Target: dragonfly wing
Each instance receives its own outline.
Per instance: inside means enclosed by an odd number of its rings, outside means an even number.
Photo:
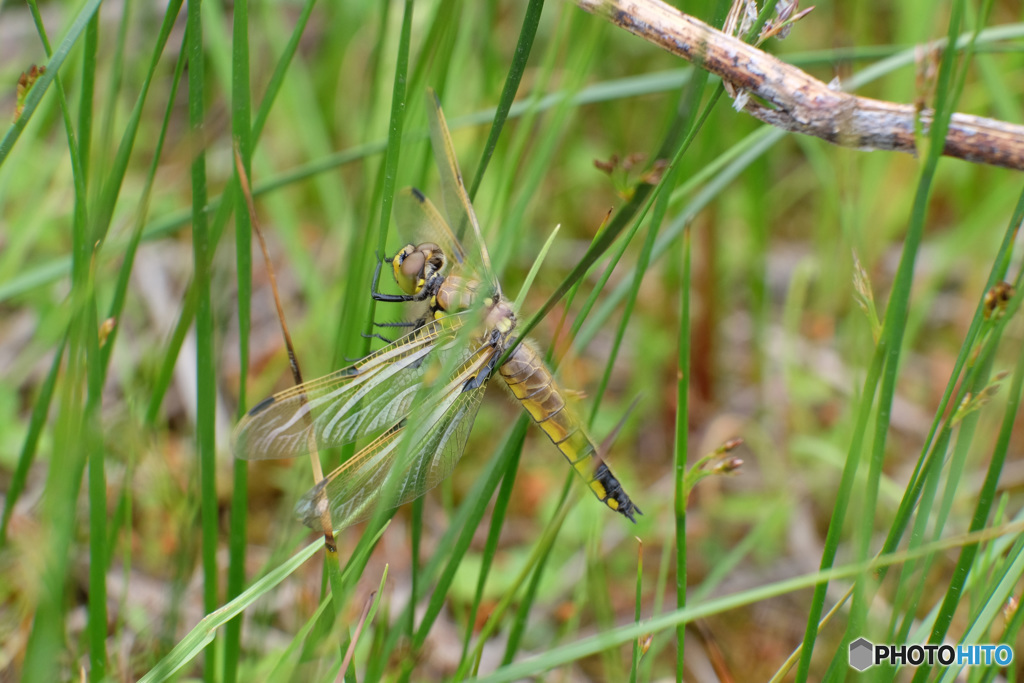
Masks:
[[[466,255],[461,244],[452,232],[448,224],[431,201],[415,188],[408,187],[400,190],[395,194],[393,213],[396,227],[403,241],[415,245],[431,241],[436,244],[461,267],[465,264]]]
[[[431,141],[440,175],[443,201],[446,212],[455,237],[467,250],[470,257],[482,272],[477,273],[496,291],[500,292],[499,286],[493,272],[488,253],[485,248],[479,224],[465,188],[452,141],[436,92],[428,88],[428,117]]]
[[[330,511],[332,524],[336,531],[369,518],[379,504],[393,508],[417,498],[449,476],[463,452],[487,383],[468,389],[465,382],[484,371],[495,350],[485,346],[461,366],[441,392],[431,411],[424,417],[401,421],[326,477],[296,504],[296,516],[306,525],[315,530],[322,529],[321,512],[326,504]]]
[[[450,353],[465,319],[463,315],[451,315],[429,322],[402,338],[344,369],[278,393],[253,407],[236,427],[232,435],[232,449],[237,458],[252,460],[295,457],[310,451],[311,439],[320,448],[329,448],[346,443],[393,425],[406,416],[427,367],[428,355],[438,349],[441,356]],[[472,351],[467,349],[462,352],[468,357]]]

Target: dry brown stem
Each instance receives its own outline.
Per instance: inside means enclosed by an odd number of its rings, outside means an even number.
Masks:
[[[574,0],[582,9],[608,19],[618,26],[716,75],[735,88],[745,90],[763,102],[747,99],[743,109],[760,120],[788,131],[815,136],[839,145],[864,150],[893,150],[916,154],[914,131],[915,117],[919,116],[923,131],[927,133],[934,113],[929,108],[919,111],[911,104],[897,104],[854,95],[833,89],[798,68],[718,30],[657,0]],[[969,161],[1020,170],[1024,169],[1024,126],[966,114],[953,113],[943,154]]]

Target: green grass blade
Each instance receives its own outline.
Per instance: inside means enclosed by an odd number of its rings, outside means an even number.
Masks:
[[[168,6],[155,42],[148,69],[139,94],[129,116],[127,125],[97,204],[94,231],[98,240],[105,239],[123,183],[130,159],[137,137],[150,87],[160,65],[160,60],[181,8],[182,0],[171,0]],[[175,76],[171,88],[171,102],[176,91],[180,76]],[[159,153],[165,133],[162,133],[154,163],[159,159]],[[168,115],[165,111],[165,120]]]
[[[1008,553],[1006,569],[985,596],[984,608],[976,617],[968,630],[958,642],[963,644],[986,645],[992,643],[991,630],[993,626],[1002,616],[1008,604],[1012,601],[1013,595],[1024,573],[1024,539],[1020,539]],[[943,669],[939,678],[940,683],[951,683],[961,676],[964,667],[954,665]],[[988,667],[993,674],[998,667]],[[1019,395],[1020,384],[1016,386]],[[1018,363],[1018,369],[1023,367]]]
[[[122,261],[107,317],[115,322],[102,349],[104,372],[106,372],[120,329],[116,322],[120,320],[127,296],[133,266],[148,214],[151,196],[173,112],[173,105],[186,61],[181,57],[176,63],[175,71],[171,80],[168,101],[154,149],[153,158],[143,186],[134,226],[122,256]],[[109,221],[113,213],[113,205],[126,168],[131,146],[130,141],[135,139],[146,88],[137,101],[117,155],[112,174],[118,181],[108,180],[108,187],[115,188],[101,196],[98,212],[103,218],[98,219],[97,230],[105,233],[109,226]],[[147,74],[147,82],[151,79],[155,71],[166,40],[165,32],[169,34],[180,7],[180,1],[174,0],[169,7],[161,31],[156,52],[153,56]]]
[[[75,514],[73,505],[80,487],[85,455],[81,443],[84,398],[82,389],[84,369],[82,323],[80,314],[71,326],[68,343],[68,360],[61,388],[58,415],[54,430],[54,452],[61,454],[60,466],[51,467],[46,484],[41,517],[50,524],[46,547],[50,549],[42,567],[41,593],[37,599],[33,624],[27,641],[22,672],[27,680],[52,680],[57,678],[57,664],[65,629],[65,585],[67,578],[69,550],[73,534]]]
[[[525,13],[516,48],[495,113],[494,121],[491,128],[475,175],[468,191],[470,200],[474,199],[487,167],[493,154],[523,76],[538,28],[545,0],[530,0]]]
[[[409,0],[405,0],[404,9],[392,95],[388,142],[383,165],[383,175],[384,179],[379,218],[376,249],[380,254],[384,253],[397,179],[397,175],[401,150],[408,94],[405,87],[407,76],[413,14],[413,3]],[[371,298],[370,310],[372,319],[373,307]]]
[[[190,328],[197,309],[198,299],[198,293],[194,280],[189,283],[182,301],[182,308],[177,321],[161,357],[161,363],[152,389],[144,420],[147,425],[153,426],[158,422],[162,401],[171,383],[175,366],[183,343]]]
[[[87,26],[83,48],[82,73],[82,78],[78,112],[78,124],[77,128],[82,169],[85,174],[86,186],[89,178],[91,153],[93,102],[95,87],[97,59],[97,44],[99,40],[99,19],[98,14],[93,14]]]
[[[192,3],[187,6],[188,106],[190,131],[194,146],[191,167],[192,213],[193,275],[196,294],[196,386],[197,396],[196,445],[202,532],[203,602],[206,613],[214,612],[219,602],[217,552],[219,518],[217,512],[215,430],[214,420],[216,407],[215,368],[213,339],[214,327],[210,283],[213,245],[205,212],[207,197],[205,151],[202,146],[205,115],[204,90],[206,86],[201,5]],[[214,649],[207,649],[204,664],[204,677],[210,682],[216,677],[217,665]]]
[[[633,196],[621,210],[617,212],[603,233],[598,237],[573,269],[540,309],[523,326],[523,336],[544,317],[561,297],[568,291],[611,246],[619,235],[636,216],[645,212],[656,197],[658,190],[666,181],[667,173],[656,186],[645,182],[638,183]],[[678,157],[683,154],[703,123],[703,117],[680,144],[679,126],[668,132],[662,141],[659,151],[654,158]],[[667,246],[678,235],[686,221],[685,216],[675,220],[655,246],[654,251],[658,255],[665,253]],[[605,304],[609,308],[617,303],[616,295],[623,296],[626,290],[617,288]],[[709,102],[703,111],[706,118],[720,95],[720,90]],[[713,193],[709,187],[708,194]]]
[[[233,5],[232,60],[232,133],[246,176],[251,177],[252,135],[249,51],[249,20],[247,0],[241,0]],[[249,365],[249,335],[251,323],[252,261],[251,229],[246,201],[241,192],[235,192],[235,238],[238,296],[237,295],[239,338],[239,357],[238,418],[242,417],[246,410],[247,369]],[[236,458],[233,462],[233,471],[229,539],[229,560],[227,576],[226,597],[229,601],[240,595],[245,586],[246,574],[248,495],[248,462]],[[242,614],[225,626],[223,680],[227,683],[237,680],[241,646]],[[234,183],[239,183],[236,169]]]
[[[854,483],[861,459],[860,454],[883,363],[883,347],[877,346],[863,384],[863,391],[858,401],[856,422],[841,477],[820,563],[820,570],[824,572],[832,567],[840,544],[843,524],[849,506]],[[827,583],[816,585],[805,630],[801,656],[796,676],[796,681],[803,681],[807,679],[812,651],[817,638],[818,626],[824,607]]]
[[[680,315],[677,366],[679,370],[676,399],[675,434],[673,453],[674,475],[674,506],[676,553],[676,574],[675,578],[676,606],[679,610],[686,607],[687,583],[687,553],[686,522],[688,498],[684,485],[689,453],[689,407],[690,361],[691,351],[690,347],[691,249],[691,231],[686,229],[681,243],[682,257],[682,268],[680,278]],[[682,680],[685,661],[685,623],[676,626],[676,681]]]
[[[482,562],[472,604],[466,622],[466,632],[463,639],[462,660],[468,657],[469,647],[487,580],[496,553],[501,532],[512,496],[512,492],[526,434],[530,422],[525,414],[519,417],[514,425],[511,437],[507,440],[508,448],[512,449],[504,474],[501,479],[501,485],[496,495],[488,534],[482,554]]]
[[[651,261],[651,255],[659,227],[664,216],[671,187],[668,192],[660,194],[656,203],[656,211],[648,226],[647,236],[641,250],[637,265],[634,270],[634,277],[621,319],[616,328],[611,350],[595,394],[590,402],[590,412],[587,422],[589,426],[593,427],[613,370],[634,309],[643,277]],[[634,226],[639,226],[646,214],[642,213],[637,218]],[[628,243],[627,239],[623,245],[623,250]]]
[[[922,528],[931,521],[927,511],[924,487],[930,485],[934,490],[952,432],[951,424],[944,418],[951,405],[960,405],[963,400],[968,386],[976,384],[971,380],[960,381],[961,375],[973,356],[977,341],[986,325],[984,319],[985,303],[983,298],[978,301],[974,316],[965,337],[942,397],[936,410],[935,417],[916,467],[905,492],[882,550],[883,554],[891,553],[897,548],[904,533],[915,505],[922,501],[917,524]],[[1014,215],[1011,219],[994,261],[985,289],[987,291],[1005,276],[1007,257],[1012,250],[1020,221],[1024,219],[1024,194],[1020,194]],[[913,585],[914,596],[905,603],[908,607],[903,625],[895,636],[900,639],[893,642],[905,642],[915,613],[912,607],[925,587],[918,582]],[[914,566],[906,575],[913,578]],[[930,558],[921,565],[928,566]],[[901,583],[898,590],[906,590]],[[911,548],[917,544],[912,540]],[[894,621],[898,614],[893,614]]]
[[[477,527],[486,509],[487,503],[503,478],[510,476],[513,463],[517,462],[518,455],[511,454],[519,450],[529,422],[528,418],[520,416],[505,442],[507,446],[499,457],[491,458],[475,482],[444,533],[438,541],[437,548],[449,548],[454,546],[463,529]],[[381,658],[373,661],[367,672],[367,678],[371,680],[379,678],[388,657],[398,645],[398,640],[404,634],[398,629],[392,629],[381,653]],[[442,570],[442,565],[448,563],[448,554],[436,553],[421,571],[419,586],[429,585]],[[399,625],[412,617],[412,608],[422,596],[416,595],[396,621]]]
[[[297,675],[295,671],[299,662],[299,649],[302,644],[308,641],[313,630],[323,617],[324,613],[331,605],[331,597],[327,594],[320,602],[318,606],[290,641],[288,646],[279,656],[267,679],[273,681],[294,680]],[[238,616],[242,616],[241,611]]]
[[[405,82],[407,78],[413,8],[412,0],[405,0],[400,41],[392,91],[391,121],[389,127],[388,147],[382,168],[383,184],[378,242],[378,249],[382,251],[390,217],[401,146],[406,104]],[[367,562],[374,538],[372,530],[382,528],[393,513],[379,506],[367,526],[367,530],[346,568],[355,568],[359,574]],[[334,617],[341,622],[344,617],[344,609],[353,587],[353,582],[346,583],[342,578],[339,565],[335,562],[327,562],[327,572],[334,605]],[[370,319],[372,323],[373,302],[369,299]],[[369,339],[363,341],[364,351],[368,345]],[[395,478],[390,476],[388,484]],[[314,638],[321,634],[314,633]]]
[[[36,454],[40,437],[44,429],[55,389],[58,372],[61,366],[68,337],[64,335],[57,346],[48,372],[34,403],[28,430],[19,455],[17,465],[4,498],[3,515],[0,521],[0,550],[7,545],[9,525],[14,506],[24,489],[28,474]]]
[[[511,619],[510,632],[508,636],[502,661],[503,666],[509,664],[518,650],[527,625],[529,614],[537,597],[538,590],[557,538],[562,529],[567,515],[572,506],[569,502],[571,492],[575,483],[574,473],[568,472],[562,487],[555,510],[539,541],[532,551],[530,557],[519,578],[512,585],[503,599],[502,604],[497,607],[489,620],[488,624],[492,629],[499,624],[505,610],[515,598],[519,589],[529,575],[524,592]],[[477,651],[471,661],[479,662],[482,647],[488,635],[487,627],[480,635]],[[464,667],[470,660],[463,662]]]
[[[1020,357],[1017,363],[1004,416],[982,488],[979,492],[969,531],[978,531],[987,527],[993,503],[997,498],[996,492],[1009,450],[1010,439],[1019,413],[1022,386],[1024,386],[1024,357]],[[946,634],[963,593],[963,589],[979,550],[979,543],[972,543],[963,547],[931,633],[929,642],[940,642]],[[1019,308],[1024,292],[1018,290],[1011,303],[1015,310]]]
[[[416,94],[431,86],[444,100],[448,71],[452,62],[452,55],[460,26],[458,13],[461,3],[449,0],[438,4],[419,53],[416,58],[412,74],[408,81],[408,92]],[[423,162],[430,163],[429,152],[424,157]]]
[[[289,559],[256,581],[238,597],[216,610],[208,614],[154,667],[141,678],[139,683],[156,683],[167,680],[188,663],[200,655],[215,636],[216,630],[244,611],[248,607],[290,575],[311,557],[319,551],[323,543],[317,540],[304,548]]]
[[[97,318],[96,303],[94,299],[88,303],[86,335],[87,395],[84,424],[84,432],[88,462],[89,536],[89,588],[88,613],[89,681],[104,681],[107,675],[107,658],[106,645],[108,625],[106,578],[107,570],[107,483],[104,463],[105,453],[99,417],[105,373],[105,365],[99,346],[99,326]],[[89,179],[91,143],[93,137],[92,120],[99,35],[99,16],[94,14],[86,31],[82,69],[82,89],[79,101],[78,138],[79,142],[80,168],[83,175],[83,185],[88,189]],[[96,242],[95,230],[91,230],[91,241]]]
[[[58,76],[60,69],[99,7],[101,0],[84,0],[74,20],[57,48],[48,59],[45,72],[34,84],[27,97],[20,117],[14,122],[0,141],[0,166],[3,165],[25,127],[31,119],[43,96],[50,85]]]
[[[468,522],[460,526],[461,532],[453,547],[444,570],[440,574],[423,618],[417,630],[413,645],[417,650],[423,647],[430,630],[445,604],[448,591],[472,541],[477,527],[485,512],[489,500],[497,483],[498,476],[495,476],[495,485],[482,489],[478,495],[467,501],[463,506],[468,506]],[[529,421],[525,416],[520,416],[502,450],[496,457],[494,471],[503,482],[502,491],[506,488],[504,482],[514,479],[515,466],[518,462]],[[507,507],[507,498],[499,509],[497,502],[491,524],[493,533],[494,524],[499,524]],[[486,571],[481,569],[481,582],[485,579]]]
[[[643,607],[643,547],[642,542],[638,538],[637,552],[636,593],[635,597],[634,618],[634,623],[638,624],[641,622]],[[641,636],[634,641],[632,651],[632,658],[629,683],[636,683],[639,671],[640,660],[644,653],[641,653]]]
[[[561,646],[551,648],[539,654],[501,668],[477,679],[482,682],[496,683],[529,677],[630,642],[638,636],[657,633],[716,614],[721,614],[745,605],[755,604],[773,597],[801,591],[822,582],[850,578],[885,567],[963,544],[968,536],[927,544],[914,552],[902,552],[868,562],[852,564],[824,572],[816,572],[762,585],[754,589],[716,598],[700,604],[692,604],[686,608],[659,615],[638,624],[632,623]],[[999,530],[986,532],[983,537],[992,538],[1002,533],[1011,539],[1019,534],[1022,524],[1018,521]]]
[[[274,102],[284,82],[290,65],[298,48],[306,26],[316,4],[316,0],[306,0],[296,20],[294,28],[284,49],[281,56],[275,65],[274,71],[268,83],[265,95],[253,121],[252,136],[253,143],[259,139],[264,128]],[[258,195],[259,191],[254,186],[253,190],[254,196]]]
[[[528,205],[546,179],[555,160],[559,141],[567,133],[572,107],[570,97],[583,87],[582,75],[589,71],[599,48],[602,26],[594,25],[586,26],[583,22],[584,16],[577,13],[562,23],[564,36],[576,35],[581,47],[576,54],[570,55],[564,68],[569,75],[564,84],[565,98],[554,107],[553,111],[536,140],[528,133],[532,124],[529,116],[523,123],[524,128],[520,133],[521,144],[532,144],[532,154],[526,157],[525,169],[517,169],[522,176],[516,183],[516,200],[511,203],[511,208],[501,212],[500,224],[501,230],[492,242],[492,255],[494,271],[500,276],[504,272],[507,259],[518,250],[525,235],[524,222]],[[556,68],[557,51],[552,50],[546,61],[545,70]],[[528,325],[521,335],[526,336],[530,329]]]
[[[90,681],[104,681],[107,674],[107,660],[106,643],[108,632],[107,594],[106,585],[108,567],[107,534],[107,484],[104,461],[106,455],[100,416],[105,372],[99,346],[99,328],[94,303],[89,310],[86,343],[87,381],[87,400],[85,410],[84,431],[88,462],[89,540],[89,607],[88,624],[90,675]]]
[[[398,172],[405,123],[408,93],[406,86],[408,75],[413,3],[406,1],[403,6],[402,26],[392,84],[388,131],[384,160],[374,181],[374,188],[369,206],[380,207],[377,221],[376,242],[368,219],[365,230],[358,232],[352,236],[348,245],[348,253],[353,256],[347,269],[346,286],[336,330],[334,360],[334,366],[340,366],[344,358],[365,356],[369,349],[369,340],[360,335],[373,333],[372,326],[375,319],[375,302],[366,295],[366,286],[372,276],[369,267],[372,258],[381,258],[385,254],[386,242]],[[343,459],[349,458],[354,451],[348,446],[341,450]],[[412,101],[418,101],[420,93],[412,93]]]
[[[953,61],[951,50],[943,59],[936,91],[936,113],[931,132],[931,145],[923,164],[904,247],[884,317],[882,337],[879,347],[884,352],[884,363],[879,390],[879,402],[869,463],[868,482],[865,488],[864,514],[859,517],[855,539],[857,557],[866,559],[876,510],[878,486],[885,452],[899,361],[901,355],[915,261],[922,238],[926,216],[927,202],[944,141],[953,102],[948,90],[953,76]],[[840,651],[859,633],[863,632],[867,609],[868,577],[858,577],[851,605],[851,615]],[[963,3],[954,3],[949,26],[949,35],[953,40],[958,33]]]
[[[575,351],[578,353],[584,350],[589,344],[580,340],[580,332],[590,321],[590,329],[597,329],[589,317],[600,299],[604,294],[607,284],[640,228],[646,214],[640,213],[633,222],[633,226],[621,241],[620,245],[610,257],[592,292],[580,308],[580,312],[572,323],[570,330],[570,335],[574,342]],[[567,307],[572,300],[578,290],[574,288],[567,297]]]
[[[124,80],[124,66],[129,30],[131,26],[131,5],[125,5],[121,9],[117,33],[109,75],[109,84],[107,88],[106,97],[100,112],[101,119],[97,149],[105,151],[111,147],[114,136],[114,126],[117,116],[117,109],[119,102],[119,95],[123,94]],[[97,166],[102,169],[101,176],[106,174],[106,159],[96,158]]]
[[[26,677],[49,681],[56,676],[57,656],[66,626],[65,585],[69,568],[70,547],[76,524],[75,504],[90,448],[82,439],[91,420],[83,396],[87,380],[91,383],[98,359],[95,353],[98,332],[95,325],[95,295],[91,256],[92,248],[88,233],[87,183],[79,148],[61,79],[54,73],[54,82],[66,139],[74,189],[74,202],[72,216],[72,290],[70,299],[71,319],[68,340],[69,358],[61,399],[61,415],[58,419],[56,441],[61,450],[55,451],[46,485],[43,518],[50,523],[51,546],[42,561],[43,582],[36,612],[25,650],[24,670]],[[43,46],[52,61],[51,49],[37,4],[30,1],[29,8]],[[0,142],[0,165],[5,155],[3,142]],[[95,542],[102,548],[102,537]],[[17,129],[17,121],[9,133]],[[36,93],[33,87],[29,99]]]
[[[513,304],[514,310],[519,310],[523,303],[543,263],[545,258],[553,245],[560,231],[560,225],[557,225],[550,233],[544,244],[538,252],[536,257],[529,271],[524,279],[523,284]]]

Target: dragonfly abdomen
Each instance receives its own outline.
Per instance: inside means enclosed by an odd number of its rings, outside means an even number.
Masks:
[[[515,397],[519,400],[535,422],[562,453],[577,472],[582,476],[598,499],[635,522],[634,513],[642,512],[634,504],[599,455],[596,447],[580,422],[568,407],[552,375],[535,350],[524,342],[518,346],[499,371]]]

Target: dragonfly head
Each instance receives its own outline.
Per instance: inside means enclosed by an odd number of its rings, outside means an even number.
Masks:
[[[410,295],[417,295],[438,277],[444,268],[446,261],[444,253],[440,247],[433,243],[422,243],[415,246],[411,244],[407,245],[394,256],[392,263],[396,282],[403,291]]]

